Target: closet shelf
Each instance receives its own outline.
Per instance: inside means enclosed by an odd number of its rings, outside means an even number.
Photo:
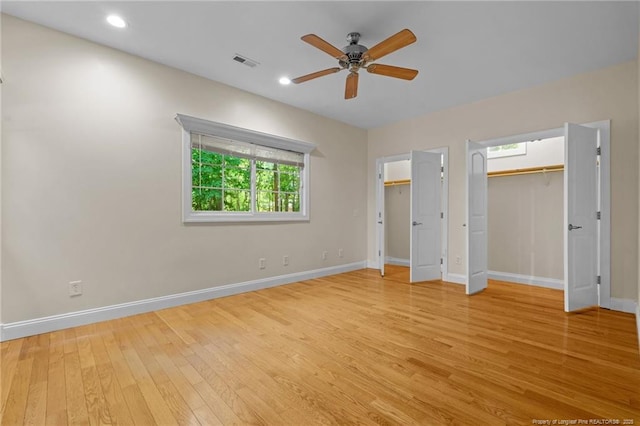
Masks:
[[[522,175],[538,173],[555,172],[564,170],[564,165],[560,164],[561,165],[552,165],[539,167],[535,167],[519,169],[508,170],[489,172],[487,173],[488,177],[496,177],[507,176]]]

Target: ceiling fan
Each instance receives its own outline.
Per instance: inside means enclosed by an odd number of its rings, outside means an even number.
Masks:
[[[359,43],[360,33],[356,32],[349,33],[346,39],[350,43],[341,50],[314,34],[308,34],[300,38],[305,42],[323,51],[338,60],[339,67],[330,68],[302,76],[291,80],[296,85],[316,78],[335,73],[345,69],[349,71],[346,81],[345,94],[345,99],[351,99],[357,97],[359,70],[364,68],[370,73],[408,80],[412,80],[418,74],[418,70],[374,63],[373,62],[416,41],[416,37],[408,28],[403,30],[388,38],[369,49]]]

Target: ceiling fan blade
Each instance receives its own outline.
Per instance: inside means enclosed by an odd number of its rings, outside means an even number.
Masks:
[[[379,59],[418,40],[416,37],[409,29],[403,29],[403,30],[372,47],[364,55],[365,61],[371,61]]]
[[[297,84],[301,83],[320,77],[341,71],[343,69],[338,67],[333,67],[335,68],[331,68],[305,75],[291,80],[292,83]]]
[[[392,77],[397,78],[408,80],[412,80],[418,75],[418,70],[394,66],[379,64],[371,64],[365,69],[370,73]]]
[[[346,79],[345,95],[345,99],[351,99],[357,97],[358,81],[359,75],[354,72],[350,72]]]
[[[301,37],[302,40],[315,47],[323,51],[328,54],[337,59],[342,59],[347,57],[344,52],[327,42],[321,38],[314,34],[308,34]]]

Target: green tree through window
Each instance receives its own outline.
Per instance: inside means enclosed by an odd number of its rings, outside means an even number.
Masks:
[[[300,199],[299,195],[300,185],[300,167],[261,161],[256,161],[256,182],[257,196],[256,211],[261,212],[300,212]]]
[[[281,164],[277,162],[269,162],[229,155],[192,147],[191,153],[192,191],[192,210],[197,211],[212,211],[245,212],[251,211],[251,180],[252,170],[255,169],[256,182],[255,189],[256,198],[254,208],[256,212],[300,212],[301,167],[296,165]]]

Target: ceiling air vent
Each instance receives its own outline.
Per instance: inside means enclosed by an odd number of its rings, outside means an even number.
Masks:
[[[252,68],[256,67],[259,63],[256,61],[238,54],[236,54],[233,58],[234,61],[241,63],[247,66]]]

